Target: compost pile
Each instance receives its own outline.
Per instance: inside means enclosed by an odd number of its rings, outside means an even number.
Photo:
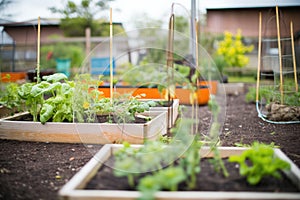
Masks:
[[[271,103],[265,106],[268,112],[267,117],[269,120],[274,121],[300,121],[300,107],[296,106],[280,105],[282,104],[276,103]]]

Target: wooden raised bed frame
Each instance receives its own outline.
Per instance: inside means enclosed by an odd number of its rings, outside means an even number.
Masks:
[[[5,139],[27,141],[49,142],[72,143],[106,144],[113,143],[121,143],[123,140],[133,144],[141,144],[146,140],[154,140],[167,133],[167,116],[166,112],[160,112],[152,111],[143,113],[144,115],[152,117],[152,120],[146,123],[142,124],[124,123],[126,124],[100,123],[82,123],[52,122],[48,122],[44,125],[39,122],[21,121],[12,121],[11,119],[28,113],[17,114],[13,116],[0,119],[0,139]]]
[[[168,128],[172,128],[174,125],[177,119],[179,112],[179,99],[172,99],[173,103],[172,105],[168,107],[160,106],[154,107],[150,107],[150,111],[154,111],[161,112],[159,111],[166,112],[167,112],[167,120]],[[151,100],[156,101],[167,101],[163,99],[142,99],[142,101],[147,101]]]
[[[100,149],[98,153],[59,191],[60,198],[66,200],[81,200],[104,199],[117,199],[122,200],[137,199],[140,195],[140,193],[136,191],[110,190],[90,190],[84,189],[85,185],[91,180],[105,161],[117,150],[123,146],[121,145],[112,144],[110,145],[106,145]],[[234,200],[241,199],[239,200],[254,199],[258,200],[283,199],[299,199],[299,193],[282,193],[260,192],[227,192],[215,191],[211,192],[199,191],[186,191],[174,192],[162,191],[155,194],[156,199],[167,200],[189,199],[190,200],[198,199],[203,200]],[[286,175],[300,188],[300,169],[279,149],[275,149],[275,155],[291,164],[291,171],[285,171]],[[234,147],[219,147],[220,152],[222,157],[227,157],[231,155],[238,155],[248,148]],[[212,157],[213,155],[207,146],[200,150],[203,157]],[[133,145],[138,149],[139,145]]]

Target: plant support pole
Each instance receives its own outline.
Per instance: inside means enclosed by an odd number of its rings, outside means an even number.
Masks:
[[[259,100],[259,90],[260,80],[260,76],[261,60],[261,39],[262,35],[261,37],[262,27],[262,14],[260,11],[259,16],[259,34],[258,51],[258,64],[257,75],[256,92],[256,102],[260,101]]]
[[[199,61],[199,57],[198,34],[199,34],[198,29],[199,28],[198,25],[199,24],[197,19],[195,19],[195,44],[196,42],[195,54],[196,58],[195,56],[195,73],[194,75],[198,74],[197,73]],[[197,76],[196,81],[196,92],[195,90],[193,96],[194,100],[193,101],[195,105],[195,116],[196,122],[195,133],[197,133],[198,129],[198,121],[199,123],[198,116],[198,100],[197,89],[198,91],[199,80]]]
[[[281,45],[280,28],[279,19],[278,6],[276,6],[276,19],[277,29],[278,45],[279,62],[280,72],[280,88],[281,100],[281,104],[285,103],[283,101],[284,98],[283,97],[283,81],[282,66],[282,62]]]
[[[169,27],[168,40],[167,59],[167,85],[168,83],[167,90],[167,94],[168,102],[173,99],[175,91],[173,84],[174,84],[172,80],[174,79],[173,60],[173,51],[174,33],[174,17],[173,10],[172,8],[172,13],[169,20]],[[174,91],[172,91],[173,89]]]
[[[37,68],[36,72],[37,76],[37,83],[41,82],[40,81],[40,17],[38,17],[38,25],[37,40]]]
[[[298,86],[297,75],[296,60],[295,55],[294,42],[293,27],[293,23],[291,20],[290,24],[291,38],[291,45],[292,49],[293,61],[294,74],[295,86],[295,91],[298,92]]]
[[[112,105],[113,101],[113,60],[112,56],[113,52],[113,40],[112,42],[113,38],[112,37],[113,33],[112,16],[112,8],[110,8],[110,101]]]

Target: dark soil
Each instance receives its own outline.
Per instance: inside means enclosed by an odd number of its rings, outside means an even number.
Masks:
[[[122,119],[112,115],[97,115],[97,123],[104,123],[108,122],[113,123],[121,123],[122,121]],[[32,115],[28,113],[28,114],[21,115],[13,118],[9,120],[16,121],[33,121],[33,117]],[[135,119],[133,120],[129,120],[125,122],[127,123],[147,123],[150,119],[145,116],[146,117],[135,117]],[[49,121],[51,121],[50,119]],[[66,120],[65,122],[67,122]]]
[[[100,123],[110,122],[113,123],[122,123],[123,119],[121,118],[116,117],[118,116],[101,115],[97,115],[97,121]],[[139,117],[135,117],[134,120],[128,120],[124,123],[138,123],[142,124],[143,123],[147,123],[150,119]]]
[[[196,187],[191,190],[196,191],[241,191],[274,192],[300,192],[297,188],[283,173],[281,174],[282,178],[281,179],[277,179],[273,177],[264,177],[259,184],[255,185],[249,185],[246,180],[246,178],[239,175],[239,171],[236,164],[228,162],[227,159],[223,159],[224,164],[230,175],[229,177],[224,177],[221,173],[217,173],[214,169],[214,167],[211,163],[210,159],[202,159],[200,164],[201,168],[201,173],[197,174],[197,180]],[[110,159],[110,164],[106,165],[105,164],[100,168],[98,172],[88,183],[85,188],[93,190],[136,190],[133,188],[129,185],[126,177],[115,177],[113,174],[113,169],[107,166],[113,166]],[[178,191],[188,191],[186,183],[179,184]],[[144,173],[139,178],[143,177],[148,174]],[[136,185],[138,182],[136,177]]]
[[[23,142],[19,141],[0,140],[0,199],[58,199],[57,195],[58,191],[74,174],[81,169],[100,147],[94,145],[51,143]],[[300,124],[293,124],[279,125],[267,123],[258,118],[254,104],[245,103],[245,94],[241,94],[237,96],[227,96],[226,99],[221,99],[223,103],[222,108],[226,108],[225,119],[220,136],[222,146],[235,146],[238,144],[250,144],[254,141],[269,143],[273,142],[280,147],[283,152],[299,167],[300,165]],[[200,116],[200,128],[202,133],[206,133],[211,122],[211,118],[207,106],[202,106],[199,108]],[[187,106],[187,114],[191,111]],[[226,189],[222,187],[217,190]]]

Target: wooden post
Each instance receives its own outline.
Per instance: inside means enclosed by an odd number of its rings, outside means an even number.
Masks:
[[[112,15],[112,8],[110,8],[110,101],[112,105],[113,101],[113,38],[112,35],[113,37],[113,32]]]
[[[199,35],[198,28],[198,22],[196,18],[195,20],[195,52],[195,74],[197,74],[198,65],[199,63],[198,40],[198,33]],[[198,115],[198,97],[197,93],[199,81],[197,76],[195,85],[196,89],[193,94],[194,101],[193,99],[193,101],[195,105],[195,120],[196,124],[195,129],[195,133],[197,133],[198,129],[198,122],[199,124]]]
[[[38,25],[37,40],[37,66],[36,70],[37,78],[37,83],[41,82],[40,81],[40,17],[38,17]]]
[[[89,27],[85,29],[85,33],[86,43],[86,51],[85,54],[87,58],[90,52],[91,44],[90,40],[91,36],[91,31],[90,27]]]
[[[293,59],[293,63],[294,73],[295,87],[295,91],[298,92],[298,86],[297,75],[296,60],[295,54],[294,43],[293,27],[293,23],[291,20],[290,25],[291,37],[291,41],[292,53]]]
[[[261,42],[262,34],[261,36],[262,28],[262,14],[260,11],[259,16],[259,33],[258,50],[258,64],[257,75],[256,92],[256,102],[260,101],[259,100],[259,90],[260,80],[260,76],[261,60]]]
[[[85,54],[86,58],[88,58],[90,51],[90,46],[91,42],[90,41],[91,34],[91,30],[89,27],[85,29]],[[91,64],[89,59],[88,66],[88,71],[91,72]]]
[[[168,41],[167,58],[167,76],[168,74],[167,81],[167,98],[169,103],[171,99],[172,99],[175,91],[175,88],[171,87],[171,84],[174,84],[170,81],[174,79],[173,61],[173,49],[174,31],[174,14],[172,13],[169,20],[169,30]],[[170,76],[170,69],[172,74]],[[174,91],[170,91],[173,90],[174,90]]]
[[[284,100],[283,94],[284,96],[283,91],[283,82],[282,61],[281,44],[280,30],[279,17],[278,6],[276,6],[276,15],[277,31],[278,47],[279,60],[280,80],[280,88],[281,100],[281,104],[285,103],[283,102],[283,98]]]

